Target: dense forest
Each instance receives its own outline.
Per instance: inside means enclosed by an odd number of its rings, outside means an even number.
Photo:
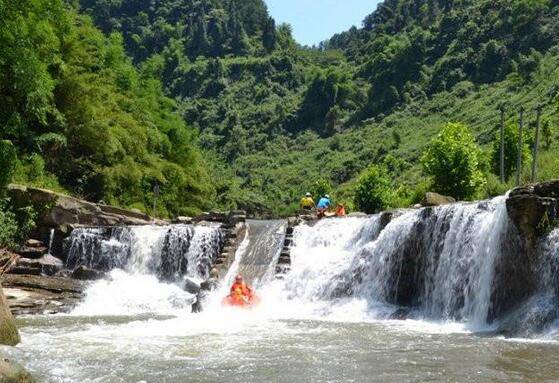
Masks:
[[[301,193],[329,191],[351,208],[369,210],[411,205],[429,188],[464,199],[483,198],[504,192],[512,186],[516,149],[514,145],[519,106],[525,107],[526,128],[523,180],[528,180],[536,108],[542,107],[542,151],[538,158],[540,179],[559,177],[559,149],[556,111],[559,86],[559,0],[386,0],[357,27],[336,35],[316,47],[302,47],[294,41],[289,24],[276,25],[262,0],[82,0],[78,1],[38,0],[31,2],[0,2],[0,63],[0,132],[18,149],[13,181],[60,189],[90,199],[148,210],[154,184],[161,185],[163,204],[161,215],[189,214],[208,208],[244,208],[255,214],[288,214],[295,211]],[[499,182],[495,142],[502,106],[505,110],[507,139],[507,182]],[[446,185],[436,173],[445,172],[432,153],[445,153],[454,148],[446,162],[455,164],[457,181]]]

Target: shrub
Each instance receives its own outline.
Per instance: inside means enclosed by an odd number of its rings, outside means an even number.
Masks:
[[[392,186],[386,170],[384,167],[373,165],[366,170],[361,176],[357,182],[354,195],[354,203],[356,208],[368,214],[376,213],[389,207],[393,197],[392,194]]]
[[[16,158],[16,151],[13,145],[10,141],[4,140],[0,140],[0,198],[4,195],[6,187],[11,180],[15,169]]]
[[[486,183],[480,161],[482,154],[471,133],[467,127],[461,124],[453,123],[448,123],[432,141],[424,153],[421,160],[425,173],[432,178],[434,191],[462,200],[473,198],[477,191]]]
[[[504,131],[504,167],[505,179],[507,182],[514,173],[515,173],[517,165],[518,147],[518,128],[513,125],[506,125]],[[500,175],[500,132],[497,132],[493,144],[491,155],[491,161],[493,170],[496,175]],[[522,164],[527,164],[531,162],[532,157],[530,149],[525,136],[522,153]]]

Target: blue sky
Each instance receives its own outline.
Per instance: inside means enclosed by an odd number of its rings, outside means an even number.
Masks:
[[[270,12],[278,24],[285,22],[292,25],[295,39],[300,43],[304,45],[313,45],[329,38],[334,34],[348,29],[353,25],[360,27],[361,23],[365,16],[373,12],[380,0],[265,0],[268,6]]]

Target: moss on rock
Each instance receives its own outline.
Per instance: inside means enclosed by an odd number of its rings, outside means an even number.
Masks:
[[[20,336],[5,296],[1,287],[0,288],[0,344],[13,346],[17,345],[20,341]]]

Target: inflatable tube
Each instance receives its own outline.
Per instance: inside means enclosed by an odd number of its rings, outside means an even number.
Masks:
[[[253,307],[258,304],[260,300],[257,296],[253,294],[249,300],[247,301],[240,296],[235,296],[231,295],[227,296],[222,300],[222,304],[225,306],[237,307],[244,308],[249,308]]]

